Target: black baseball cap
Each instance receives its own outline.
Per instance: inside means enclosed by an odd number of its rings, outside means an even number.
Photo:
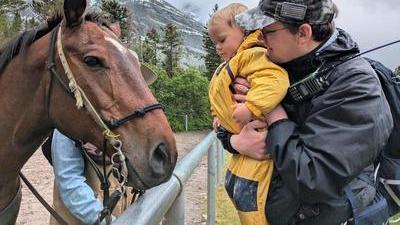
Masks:
[[[259,4],[256,8],[251,9],[236,16],[235,20],[237,24],[246,30],[252,30],[261,29],[277,21],[284,22],[291,24],[297,24],[308,23],[313,25],[316,24],[326,24],[331,22],[335,16],[334,3],[330,0],[261,0]]]

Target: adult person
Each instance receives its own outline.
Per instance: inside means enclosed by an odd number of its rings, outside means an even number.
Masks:
[[[101,225],[106,224],[106,220],[98,221],[103,209],[102,198],[102,192],[100,189],[100,183],[92,167],[86,162],[81,148],[72,140],[65,136],[57,130],[55,130],[52,137],[51,154],[55,179],[55,183],[53,191],[53,205],[57,213],[70,225],[91,225],[101,221]],[[121,214],[129,205],[132,195],[122,198],[113,213],[117,215]],[[83,147],[92,157],[101,159],[101,152],[93,144],[87,143]],[[111,186],[110,189],[111,194],[117,187],[117,182],[111,174],[110,179]],[[58,225],[58,222],[51,216],[50,225]]]
[[[270,60],[278,64],[288,71],[291,86],[284,102],[265,116],[265,123],[256,120],[246,125],[238,135],[227,136],[224,140],[225,144],[241,153],[257,159],[264,159],[269,153],[276,165],[270,187],[266,214],[271,224],[333,225],[345,223],[352,224],[357,217],[352,208],[352,204],[345,190],[350,190],[348,194],[354,195],[360,210],[372,204],[377,195],[373,182],[374,162],[386,143],[392,129],[393,123],[389,107],[381,88],[377,75],[366,60],[359,57],[347,60],[359,52],[358,46],[345,31],[335,28],[334,19],[337,14],[337,8],[331,0],[262,0],[257,7],[236,17],[236,22],[246,30],[262,29]],[[245,80],[236,79],[236,91],[242,91],[248,85]],[[268,126],[267,135],[255,129]],[[244,96],[236,95],[238,101],[243,100]],[[379,221],[381,225],[387,221]]]

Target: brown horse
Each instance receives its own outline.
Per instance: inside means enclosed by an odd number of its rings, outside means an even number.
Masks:
[[[14,224],[17,216],[20,203],[20,182],[18,174],[25,163],[55,127],[71,138],[93,143],[98,146],[103,146],[105,127],[103,121],[119,121],[122,125],[107,133],[106,138],[112,141],[107,146],[107,155],[111,155],[120,148],[119,143],[115,144],[116,139],[122,143],[121,152],[125,155],[128,175],[128,184],[137,189],[146,189],[166,181],[171,175],[176,162],[177,154],[174,136],[165,116],[149,89],[140,71],[140,64],[136,55],[121,44],[112,25],[107,24],[97,17],[84,14],[86,7],[86,0],[64,0],[64,15],[49,21],[47,25],[32,31],[25,32],[1,49],[0,64],[0,224]],[[93,107],[84,104],[81,108],[76,108],[76,87],[71,87],[70,74],[73,75],[81,95],[85,95]],[[54,38],[60,44],[52,48],[52,38],[55,31],[62,32]],[[53,66],[49,55],[53,48],[55,53]],[[65,63],[60,59],[63,51],[65,52]],[[61,80],[52,78],[55,72]],[[49,67],[54,73],[48,73]],[[137,115],[134,119],[128,115]],[[71,93],[65,90],[72,88]],[[124,121],[118,120],[125,117]]]

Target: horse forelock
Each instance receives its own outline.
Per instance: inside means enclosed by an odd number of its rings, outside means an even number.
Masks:
[[[46,23],[39,26],[30,30],[26,30],[21,33],[10,41],[6,43],[2,46],[0,46],[0,76],[4,71],[7,66],[12,60],[15,57],[19,54],[24,52],[30,45],[50,32],[56,27],[60,24],[63,19],[63,14],[59,12],[52,17],[48,19]],[[85,15],[85,21],[93,22],[100,26],[104,26],[110,30],[112,30],[109,25],[110,24],[107,20],[103,18],[101,14],[94,12],[92,12]]]

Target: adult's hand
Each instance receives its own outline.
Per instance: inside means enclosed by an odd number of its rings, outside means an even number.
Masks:
[[[278,106],[268,113],[267,112],[264,116],[268,126],[269,126],[275,122],[284,119],[288,119],[288,116],[284,108],[280,105],[278,105]]]
[[[265,142],[266,136],[267,131],[258,131],[258,129],[264,129],[268,125],[264,122],[259,120],[255,120],[245,125],[242,129],[239,134],[232,136],[230,140],[232,147],[241,154],[243,154],[257,160],[262,160],[269,159],[271,155],[267,155],[267,151]]]
[[[234,81],[234,87],[236,94],[233,95],[235,100],[240,103],[245,102],[246,96],[247,93],[250,87],[249,83],[248,82],[245,78],[238,76],[240,77],[236,77]]]
[[[94,145],[91,143],[88,142],[82,145],[82,146],[86,151],[88,153],[91,155],[96,156],[102,156],[102,152]]]

